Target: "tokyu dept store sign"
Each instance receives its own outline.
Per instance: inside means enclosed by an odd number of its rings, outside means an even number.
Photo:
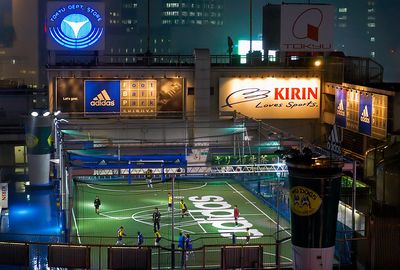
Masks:
[[[220,111],[236,111],[244,115],[258,119],[308,119],[320,117],[320,78],[220,78],[219,83],[219,107]]]

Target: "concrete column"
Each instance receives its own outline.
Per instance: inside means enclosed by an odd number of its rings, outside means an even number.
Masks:
[[[38,117],[33,117],[29,118],[25,125],[25,129],[26,141],[28,156],[28,172],[29,180],[31,185],[49,185],[50,155],[52,148],[52,122],[53,122],[51,117]]]
[[[210,108],[211,104],[210,95],[210,88],[211,68],[210,53],[208,49],[195,49],[194,52],[195,62],[194,85],[194,124],[193,133],[194,141],[193,139],[195,149],[193,150],[197,152],[198,159],[188,162],[193,162],[199,165],[205,165],[207,153],[209,148],[209,137],[211,134],[210,126],[211,116]]]
[[[194,88],[194,110],[196,119],[202,118],[206,119],[210,118],[208,116],[210,113],[210,71],[211,67],[210,60],[210,53],[208,49],[194,49],[195,65]]]

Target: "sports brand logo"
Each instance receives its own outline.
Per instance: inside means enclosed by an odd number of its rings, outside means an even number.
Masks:
[[[335,97],[336,113],[335,117],[335,121],[338,126],[345,127],[346,129],[346,118],[347,98],[347,92],[346,90],[339,87],[337,87],[336,90]]]
[[[330,134],[328,138],[327,144],[327,148],[333,152],[339,154],[341,154],[341,142],[340,142],[337,129],[336,124],[332,127]]]
[[[367,105],[365,105],[363,110],[361,114],[360,121],[365,123],[370,124],[370,118]]]
[[[120,80],[110,81],[93,81],[87,80],[84,85],[85,89],[85,112],[102,113],[100,112],[115,113],[120,113]]]
[[[341,116],[346,116],[345,113],[345,111],[343,103],[343,99],[341,99],[337,108],[337,114]]]
[[[104,89],[95,97],[94,97],[90,103],[91,106],[113,106],[115,105],[115,101],[111,99],[106,89]]]
[[[71,4],[60,2],[49,2],[49,17],[47,21],[48,32],[52,40],[62,47],[72,49],[84,49],[92,47],[94,45],[98,44],[104,35],[104,16],[100,8],[93,6],[97,3],[79,3]]]
[[[360,94],[359,117],[359,132],[367,135],[371,135],[372,127],[372,95],[362,93]]]

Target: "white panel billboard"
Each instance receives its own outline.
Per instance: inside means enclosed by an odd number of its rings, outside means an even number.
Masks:
[[[302,51],[306,52],[315,51],[333,51],[334,17],[334,7],[330,5],[295,5],[281,5],[281,32],[280,49],[283,51]]]
[[[260,119],[307,119],[320,117],[320,78],[270,78],[219,78],[219,111],[236,111],[249,117]]]
[[[1,191],[0,198],[0,208],[4,208],[2,209],[8,208],[8,184],[6,183],[0,183],[0,193]]]

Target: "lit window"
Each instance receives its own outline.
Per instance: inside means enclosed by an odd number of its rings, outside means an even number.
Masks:
[[[347,8],[340,8],[338,9],[339,13],[346,13],[347,12]]]
[[[369,23],[366,25],[370,28],[374,28],[375,27],[375,23]]]
[[[375,58],[375,52],[373,50],[370,55],[371,55],[372,58]]]
[[[375,42],[375,37],[370,37],[370,41],[373,42]]]

